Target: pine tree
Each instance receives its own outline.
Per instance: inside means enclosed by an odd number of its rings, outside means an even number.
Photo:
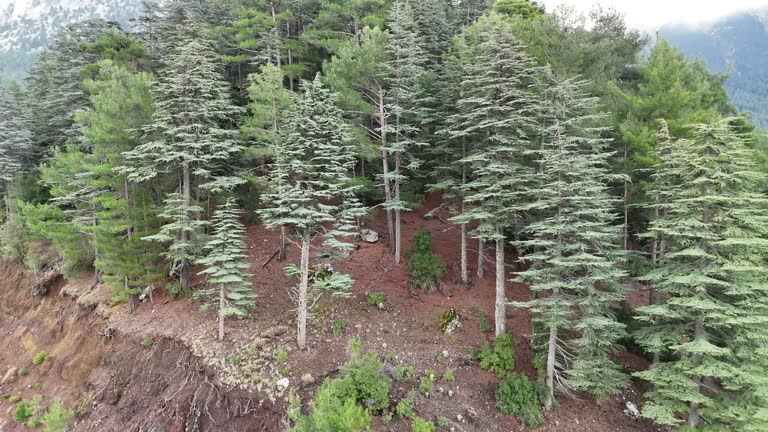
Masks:
[[[0,188],[5,206],[7,219],[11,217],[10,194],[10,186],[16,175],[29,163],[33,149],[32,136],[28,126],[28,118],[23,100],[6,88],[0,85]]]
[[[387,40],[388,44],[390,77],[388,86],[389,90],[385,109],[395,119],[389,127],[392,138],[387,148],[388,152],[394,156],[395,167],[390,176],[383,181],[390,182],[394,187],[393,199],[384,205],[394,213],[394,249],[395,263],[400,263],[401,253],[401,211],[408,211],[407,203],[401,201],[401,186],[407,181],[407,176],[402,172],[406,169],[412,171],[417,169],[421,162],[413,156],[410,149],[427,144],[419,141],[423,90],[421,86],[421,80],[425,71],[423,65],[425,61],[424,53],[420,50],[411,9],[409,3],[397,0],[392,10],[389,23],[391,35]]]
[[[543,118],[544,128],[540,148],[535,151],[540,168],[533,176],[524,209],[539,216],[527,225],[525,232],[530,239],[517,242],[519,249],[529,251],[519,259],[531,263],[528,269],[518,274],[516,281],[530,284],[537,297],[529,302],[515,304],[532,309],[535,319],[547,332],[545,348],[548,393],[544,405],[551,410],[556,391],[567,393],[573,389],[583,390],[602,398],[615,393],[629,382],[609,356],[617,349],[617,340],[624,335],[624,326],[617,322],[612,310],[625,295],[621,279],[624,273],[618,268],[622,255],[616,246],[620,233],[612,224],[615,199],[610,196],[608,186],[613,179],[608,166],[608,140],[601,138],[600,122],[605,116],[596,112],[597,99],[585,95],[583,89],[588,83],[573,79],[551,79],[544,91],[546,110]]]
[[[285,114],[292,104],[291,92],[284,88],[283,83],[284,75],[277,66],[265,65],[259,73],[250,75],[251,84],[248,89],[251,102],[249,106],[250,115],[246,118],[243,127],[245,134],[256,141],[256,145],[252,150],[255,156],[265,156],[273,158],[280,152],[283,124],[285,120]],[[286,232],[285,227],[281,227],[281,232],[278,256],[279,261],[286,260]],[[280,191],[281,183],[274,185]]]
[[[304,84],[305,93],[295,103],[288,114],[285,130],[285,137],[280,153],[275,155],[272,181],[282,186],[273,188],[263,197],[268,206],[258,211],[268,227],[286,226],[298,237],[301,245],[300,280],[297,296],[297,341],[300,348],[306,345],[306,329],[309,304],[309,285],[310,249],[312,238],[319,234],[323,235],[326,246],[344,252],[350,250],[351,246],[344,238],[355,235],[354,218],[361,215],[362,209],[354,196],[355,187],[349,186],[349,174],[354,164],[354,147],[340,109],[334,105],[335,96],[323,87],[318,76],[315,80]],[[333,223],[335,228],[327,232],[322,227]]]
[[[448,18],[448,3],[442,0],[409,0],[409,4],[413,11],[413,17],[415,24],[415,30],[418,36],[416,41],[419,46],[424,57],[425,64],[432,70],[438,71],[442,62],[442,55],[449,49],[453,34],[453,30]]]
[[[202,26],[187,18],[176,29],[177,43],[164,62],[166,66],[161,72],[157,84],[153,88],[157,107],[151,123],[142,130],[148,141],[124,154],[128,162],[124,170],[133,181],[146,181],[164,172],[176,173],[180,178],[180,192],[167,195],[165,210],[160,215],[168,221],[157,235],[147,237],[148,240],[172,243],[166,255],[180,279],[182,290],[188,291],[191,283],[190,265],[197,258],[198,250],[193,237],[205,223],[199,219],[203,209],[193,202],[193,195],[200,196],[204,193],[212,193],[231,188],[243,182],[239,178],[227,176],[228,164],[241,149],[236,141],[237,131],[227,128],[242,111],[231,101],[229,85],[222,76],[217,53],[203,35]]]
[[[461,86],[466,90],[464,97],[458,101],[458,112],[448,120],[454,125],[461,125],[462,132],[453,134],[454,138],[476,140],[473,151],[460,162],[470,165],[475,177],[465,185],[465,211],[451,220],[463,224],[476,220],[479,225],[473,235],[486,241],[494,241],[496,248],[496,299],[495,312],[496,334],[501,336],[506,330],[505,256],[506,231],[518,231],[521,220],[520,198],[530,171],[524,156],[531,137],[537,133],[536,117],[538,110],[538,103],[528,88],[538,72],[518,41],[512,36],[507,25],[496,16],[480,21],[476,54],[465,68]]]
[[[229,198],[214,214],[212,221],[213,232],[205,247],[207,255],[196,262],[206,267],[199,273],[207,276],[207,284],[212,288],[196,292],[196,296],[211,298],[213,301],[204,305],[205,310],[218,299],[218,313],[219,317],[218,336],[220,341],[224,339],[225,319],[229,316],[245,316],[248,310],[256,305],[256,296],[250,288],[249,275],[245,272],[250,266],[246,261],[245,228],[239,221],[241,213],[234,198]]]
[[[648,393],[643,415],[661,424],[675,425],[686,419],[689,427],[698,427],[704,423],[733,430],[761,430],[767,417],[768,371],[765,349],[768,338],[768,303],[764,286],[767,219],[764,214],[766,198],[757,192],[761,175],[756,171],[751,151],[745,146],[745,137],[735,132],[734,119],[724,119],[714,123],[691,125],[688,139],[679,139],[673,144],[678,150],[663,158],[659,172],[676,181],[669,187],[668,200],[664,205],[665,217],[653,221],[650,230],[664,237],[668,244],[661,266],[644,277],[659,290],[661,303],[637,309],[642,319],[656,325],[637,334],[641,343],[652,352],[662,352],[668,360],[659,362],[635,375],[651,382],[653,389]]]

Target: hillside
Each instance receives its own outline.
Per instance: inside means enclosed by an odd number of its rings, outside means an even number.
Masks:
[[[414,366],[417,377],[430,368],[437,372],[434,394],[416,398],[416,413],[423,418],[447,417],[456,431],[501,432],[524,430],[519,418],[502,415],[495,406],[494,394],[497,378],[480,368],[469,356],[469,349],[492,337],[480,331],[477,310],[493,315],[493,267],[488,265],[488,276],[467,287],[456,282],[458,275],[452,270],[444,278],[449,295],[410,293],[405,264],[393,265],[387,256],[385,243],[370,244],[359,242],[350,259],[338,264],[338,270],[351,274],[355,280],[351,298],[341,300],[323,299],[311,321],[309,349],[294,350],[295,324],[286,318],[293,307],[283,290],[289,282],[281,268],[286,264],[273,261],[266,265],[278,242],[277,233],[256,225],[248,228],[248,258],[254,289],[259,299],[259,312],[230,324],[230,336],[224,344],[215,341],[216,315],[200,313],[197,302],[174,300],[159,291],[153,303],[142,303],[135,314],[127,314],[124,305],[110,305],[108,289],[103,285],[93,286],[91,273],[71,282],[57,277],[46,297],[33,298],[34,277],[5,262],[0,268],[5,283],[0,285],[0,332],[7,336],[7,348],[0,353],[0,373],[25,367],[30,373],[0,387],[3,394],[24,396],[58,394],[70,405],[83,407],[74,427],[79,431],[149,430],[150,426],[172,431],[190,430],[198,420],[202,431],[282,431],[287,392],[278,392],[269,383],[286,376],[305,401],[326,377],[338,376],[338,367],[347,360],[347,339],[360,337],[366,349],[377,351],[392,367],[405,362]],[[647,432],[654,427],[648,422],[633,420],[623,413],[626,400],[641,406],[643,386],[636,385],[598,405],[588,397],[563,398],[559,409],[547,415],[544,425],[534,430],[545,432]],[[423,216],[441,202],[436,196],[417,211],[403,217],[403,236],[410,239],[418,227],[426,227],[432,234],[436,251],[455,269],[458,258],[456,227],[441,221],[448,213],[443,211],[428,219]],[[516,371],[535,377],[532,365],[530,314],[524,310],[508,309],[508,326],[515,339]],[[441,314],[452,307],[458,310],[462,327],[452,335],[443,335],[439,328]],[[512,284],[506,292],[510,300],[526,300],[532,295],[524,285]],[[395,383],[391,397],[394,404],[419,383]],[[366,305],[367,295],[373,291],[385,293],[385,309]],[[384,428],[376,419],[375,430],[407,431],[407,422],[397,419]],[[633,371],[647,362],[628,353],[623,358],[624,367]],[[41,350],[52,355],[52,360],[36,367],[30,360]],[[382,214],[366,222],[370,229],[386,229]],[[7,417],[0,417],[0,431],[19,431]],[[339,333],[331,332],[332,324],[343,317],[347,327]],[[446,369],[455,370],[456,382],[447,382],[441,377]],[[288,349],[287,362],[282,364],[275,359],[279,349]],[[299,249],[289,248],[289,262],[297,263]],[[13,405],[0,398],[0,413]],[[237,365],[229,361],[236,354],[241,360]],[[439,360],[445,350],[448,359]],[[263,381],[253,381],[257,374]]]
[[[65,25],[88,19],[99,18],[120,23],[125,28],[130,28],[130,19],[138,15],[141,5],[141,0],[12,0],[0,2],[0,81],[23,78],[41,48],[47,46]]]
[[[755,121],[764,128],[768,126],[768,11],[737,14],[713,23],[697,27],[667,26],[661,29],[662,36],[677,46],[691,59],[703,59],[714,72],[731,74],[726,86],[734,104],[741,110],[752,114]]]

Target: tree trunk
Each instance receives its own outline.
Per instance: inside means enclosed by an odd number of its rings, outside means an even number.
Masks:
[[[699,407],[699,402],[689,402],[688,427],[695,428],[700,424]],[[693,336],[694,342],[705,337],[703,319],[703,312],[698,311],[694,322],[694,332]],[[702,377],[698,375],[693,377],[694,386],[694,390],[697,394],[701,392]],[[703,274],[708,264],[707,256],[701,256],[699,260],[699,268]],[[705,203],[703,210],[703,226],[709,224],[709,212],[708,207]],[[703,237],[700,241],[700,247],[704,255],[708,252],[708,242]],[[702,362],[702,355],[697,353],[693,357],[694,368],[700,366]],[[700,286],[697,291],[706,292],[706,286]],[[706,197],[708,192],[706,188],[703,195]]]
[[[225,292],[223,284],[219,284],[219,298],[220,302],[219,307],[219,311],[218,334],[218,340],[223,342],[224,338],[224,325],[225,317],[223,313],[225,306]]]
[[[395,247],[394,258],[395,263],[399,264],[401,260],[401,213],[399,208],[394,210],[395,222],[395,239],[394,243]],[[398,179],[400,174],[400,153],[395,154],[395,176],[396,180],[394,181],[395,195],[394,199],[400,206],[400,184]]]
[[[623,210],[624,212],[623,217],[624,221],[623,240],[623,249],[628,251],[628,200],[629,194],[628,183],[625,179],[624,184],[623,204],[624,206]],[[628,156],[628,149],[625,144],[624,152],[624,156],[625,164]]]
[[[310,239],[308,234],[304,234],[302,238],[301,261],[301,278],[298,297],[297,314],[298,312],[297,323],[297,343],[300,348],[304,348],[306,344],[306,331],[308,311],[307,309],[308,297],[308,283]]]
[[[380,135],[382,158],[382,174],[384,183],[385,201],[387,207],[386,211],[389,243],[390,253],[394,255],[395,251],[395,245],[394,241],[395,235],[394,231],[392,210],[389,207],[392,201],[392,192],[390,187],[387,142],[386,127],[387,123],[386,116],[384,109],[384,96],[383,89],[379,85],[378,93],[379,115]]]
[[[461,268],[461,279],[462,283],[466,285],[469,284],[468,268],[467,263],[467,241],[466,224],[461,224],[461,260],[460,264]]]
[[[278,261],[284,261],[286,258],[286,230],[285,226],[281,226],[280,229],[280,240],[278,257]]]
[[[544,406],[546,410],[551,410],[554,403],[554,379],[556,364],[557,330],[557,325],[551,325],[549,331],[549,335],[547,353],[547,361],[546,370],[547,374],[546,383],[548,390],[547,396],[544,402]]]
[[[504,249],[504,238],[496,239],[496,289],[495,312],[495,316],[496,336],[506,333],[506,307],[505,284],[505,272]]]
[[[484,264],[485,244],[484,239],[478,239],[478,252],[477,271],[477,275],[481,280],[484,276]]]
[[[186,163],[183,167],[182,189],[183,193],[183,204],[188,210],[191,204],[191,175],[189,166]],[[191,273],[188,262],[182,261],[180,264],[180,280],[182,292],[189,292],[191,285]],[[191,237],[190,232],[186,231],[182,233],[183,242],[189,244]]]

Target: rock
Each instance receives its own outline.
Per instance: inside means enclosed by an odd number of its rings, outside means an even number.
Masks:
[[[282,392],[283,391],[287,389],[289,387],[290,383],[289,379],[286,377],[287,378],[282,378],[276,382],[278,391]]]
[[[462,423],[464,422],[464,418],[461,414],[457,414],[456,419],[458,422]]]
[[[6,373],[0,382],[0,385],[4,385],[13,382],[17,376],[17,368],[13,367],[11,367]]]
[[[467,417],[470,421],[474,422],[478,419],[478,415],[477,411],[473,408],[471,407],[467,407],[466,412]]]
[[[640,414],[639,410],[635,404],[629,401],[627,401],[625,405],[626,409],[624,411],[625,415],[626,414],[633,419],[635,419],[639,418]]]
[[[378,242],[379,238],[379,234],[375,231],[369,229],[365,229],[361,231],[360,236],[363,241],[367,243],[374,243]]]
[[[307,373],[301,376],[302,385],[307,386],[311,385],[315,383],[315,380],[311,373]]]
[[[451,397],[453,397],[453,393],[454,394],[452,390],[449,390],[448,392],[448,396]]]

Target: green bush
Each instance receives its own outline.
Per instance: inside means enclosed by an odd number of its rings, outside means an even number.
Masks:
[[[23,377],[29,374],[28,370],[26,368],[20,368],[17,373],[19,377]]]
[[[352,358],[346,365],[342,366],[342,376],[351,380],[355,391],[356,398],[363,406],[372,410],[380,410],[389,407],[389,393],[391,388],[392,380],[383,372],[383,364],[379,359],[377,353],[373,351],[369,351],[363,355],[359,353],[353,353]]]
[[[417,417],[412,420],[411,426],[412,432],[435,432],[435,426],[433,422]]]
[[[45,432],[56,432],[65,431],[68,424],[74,416],[72,411],[65,409],[60,399],[56,398],[43,416],[42,418],[42,422]]]
[[[437,424],[438,428],[443,429],[449,429],[450,427],[450,421],[447,417],[441,416],[439,416],[437,420]]]
[[[236,354],[234,354],[230,356],[229,360],[231,365],[236,366],[237,366],[242,362],[242,358],[238,355]]]
[[[420,380],[419,387],[419,392],[425,395],[432,393],[434,385],[435,371],[430,369],[426,369],[424,374]]]
[[[432,252],[432,248],[431,233],[423,227],[420,227],[414,235],[412,242],[412,247],[413,255],[420,254],[427,254]]]
[[[8,399],[9,402],[14,404],[18,403],[22,401],[22,397],[19,395],[12,395],[14,396],[10,396]]]
[[[452,369],[448,369],[444,372],[443,379],[444,381],[450,383],[454,383],[455,381],[455,374],[453,370]]]
[[[15,422],[27,425],[33,424],[37,424],[35,417],[38,415],[40,408],[39,406],[41,399],[40,395],[36,395],[29,401],[22,401],[17,404],[12,416]]]
[[[437,289],[439,280],[443,277],[446,269],[446,264],[439,255],[431,253],[419,253],[412,256],[408,262],[408,272],[412,285],[416,288],[421,288],[428,292],[433,292]]]
[[[510,373],[499,385],[496,392],[496,400],[498,408],[505,414],[510,415],[510,414],[519,416],[528,427],[535,427],[539,425],[543,419],[541,411],[540,396],[542,392],[539,385],[530,381],[525,375]]]
[[[340,319],[336,321],[335,321],[332,326],[332,333],[335,335],[339,335],[344,332],[347,326],[347,320],[345,319]]]
[[[382,292],[372,292],[368,294],[366,301],[366,305],[370,307],[378,307],[385,303],[385,294]]]
[[[276,351],[276,361],[280,364],[285,364],[288,360],[288,352],[286,348],[282,347],[278,347]]]
[[[395,410],[398,416],[402,418],[409,419],[414,415],[415,403],[415,391],[411,390],[406,397],[400,400],[397,405]]]
[[[392,413],[388,413],[386,414],[381,416],[381,421],[382,425],[387,425],[392,421],[393,417]]]
[[[355,432],[367,430],[370,425],[370,414],[366,409],[356,404],[355,397],[349,394],[355,392],[350,379],[326,379],[320,388],[316,391],[312,404],[312,414],[307,416],[299,416],[295,420],[295,427],[290,431],[299,432]]]
[[[48,355],[45,351],[40,351],[42,352],[39,352],[33,357],[32,361],[33,365],[39,365],[52,358],[52,357]]]
[[[477,311],[477,315],[479,327],[481,332],[484,333],[490,333],[492,330],[492,328],[488,321],[487,314],[482,310],[478,309]]]
[[[155,341],[153,337],[148,335],[142,339],[142,346],[145,348],[150,348],[154,345]]]
[[[407,363],[403,363],[396,366],[395,373],[395,377],[398,381],[403,382],[411,382],[415,377],[415,371],[414,367]]]
[[[489,342],[485,342],[481,347],[473,352],[475,359],[480,361],[481,368],[495,374],[503,379],[510,374],[514,373],[515,363],[514,338],[509,334],[504,334],[497,337],[494,341],[492,349]]]
[[[27,245],[29,241],[26,227],[14,217],[0,226],[0,255],[7,260],[17,262],[23,262],[28,253]]]

